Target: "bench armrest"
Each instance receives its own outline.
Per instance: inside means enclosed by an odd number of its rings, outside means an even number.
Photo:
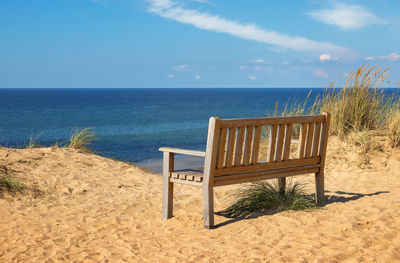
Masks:
[[[194,156],[205,157],[206,153],[202,151],[191,150],[175,148],[166,147],[163,147],[159,148],[159,151],[166,152],[181,154],[186,155],[190,155]]]

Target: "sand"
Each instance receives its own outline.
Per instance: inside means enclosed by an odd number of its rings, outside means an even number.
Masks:
[[[46,148],[40,149],[14,149],[0,148],[0,164],[12,169],[14,176],[43,192],[38,198],[32,193],[0,198],[0,262],[209,262],[400,262],[400,156],[399,152],[377,153],[370,164],[359,166],[356,149],[339,147],[330,148],[326,173],[327,204],[321,209],[309,211],[255,214],[252,218],[237,220],[216,214],[216,229],[210,230],[203,229],[201,199],[201,189],[177,184],[175,195],[174,217],[166,221],[161,221],[161,197],[162,181],[160,175],[150,173],[132,165],[71,149]],[[240,186],[216,187],[215,204],[217,212],[224,210],[229,204],[229,196]],[[304,178],[312,190],[313,180],[311,175]]]

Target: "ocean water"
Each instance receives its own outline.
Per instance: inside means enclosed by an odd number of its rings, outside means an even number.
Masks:
[[[22,147],[29,142],[30,135],[36,138],[38,142],[44,145],[51,145],[57,142],[63,142],[67,140],[72,129],[77,128],[93,127],[97,138],[91,148],[101,155],[126,161],[137,162],[163,158],[158,148],[162,146],[177,147],[190,149],[205,150],[208,122],[209,117],[216,116],[223,118],[265,117],[268,112],[273,113],[276,101],[283,107],[287,100],[304,100],[311,89],[303,88],[256,89],[242,88],[235,89],[0,89],[0,145],[14,147]],[[321,93],[323,89],[312,89],[311,99]]]

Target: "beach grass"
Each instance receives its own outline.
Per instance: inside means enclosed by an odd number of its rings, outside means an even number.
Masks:
[[[4,193],[13,194],[24,192],[25,188],[26,190],[26,185],[20,182],[16,179],[9,175],[9,169],[4,165],[0,165],[0,198]]]
[[[311,209],[317,207],[311,195],[307,194],[304,189],[304,186],[301,181],[296,181],[288,180],[286,186],[280,185],[274,181],[260,181],[249,184],[248,186],[241,189],[235,194],[236,198],[232,205],[227,208],[226,213],[235,217],[246,216],[254,212],[261,211],[268,209],[273,209],[277,211],[298,210]]]
[[[400,147],[400,101],[399,94],[389,95],[385,94],[384,89],[388,87],[392,83],[389,79],[389,67],[383,70],[377,66],[369,67],[362,64],[356,71],[352,71],[344,76],[344,88],[335,88],[335,82],[331,82],[329,86],[325,88],[322,95],[315,97],[314,101],[309,101],[310,93],[304,102],[295,101],[287,103],[282,110],[278,111],[278,105],[276,105],[274,115],[288,116],[314,114],[318,113],[327,112],[331,112],[330,134],[338,136],[342,140],[348,141],[351,134],[358,136],[360,144],[366,152],[373,140],[369,131],[378,131],[386,135],[392,147]],[[293,126],[293,138],[296,139],[299,133],[299,126]],[[395,89],[400,83],[400,82],[395,82]]]
[[[44,146],[42,145],[38,142],[39,137],[43,134],[40,134],[35,136],[31,135],[28,143],[26,146],[26,148],[30,149],[35,148],[39,148]]]
[[[92,151],[89,147],[95,139],[95,133],[93,129],[91,128],[86,128],[82,129],[76,128],[71,131],[68,147],[71,148],[77,149],[86,152],[92,152]]]
[[[389,140],[390,146],[393,147],[399,147],[400,145],[400,100],[397,100],[393,105],[388,112],[387,117],[387,125],[386,134]]]
[[[390,109],[396,105],[393,102],[394,98],[384,94],[383,88],[386,88],[390,82],[388,79],[388,71],[389,67],[383,70],[375,66],[369,68],[363,65],[356,70],[344,76],[345,84],[344,88],[338,90],[334,88],[334,81],[330,84],[329,88],[325,89],[323,96],[318,100],[317,105],[321,112],[327,111],[331,113],[331,123],[330,132],[344,139],[351,131],[358,131],[384,129],[387,122],[387,114]]]

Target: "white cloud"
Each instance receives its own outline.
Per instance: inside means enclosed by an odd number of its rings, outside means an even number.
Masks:
[[[374,60],[378,59],[385,60],[395,61],[400,60],[400,55],[396,53],[391,53],[391,54],[384,56],[377,56],[367,57],[364,59],[369,60]]]
[[[149,11],[155,14],[168,19],[187,24],[189,24],[201,29],[225,33],[237,37],[244,39],[251,40],[275,46],[284,49],[289,49],[299,51],[304,51],[324,53],[331,53],[337,56],[353,53],[353,51],[340,46],[325,42],[320,42],[297,36],[292,36],[269,30],[265,30],[254,24],[242,24],[238,22],[226,19],[219,16],[210,14],[196,10],[188,9],[184,8],[176,2],[171,0],[147,0],[150,4]]]
[[[242,71],[249,69],[248,68],[248,66],[240,65],[239,69]]]
[[[324,62],[325,61],[338,60],[338,58],[331,56],[333,55],[327,54],[321,54],[319,58],[320,60],[320,61]]]
[[[265,60],[261,59],[258,59],[254,60],[254,63],[265,63]]]
[[[327,79],[329,77],[326,71],[325,71],[321,69],[314,69],[316,70],[312,70],[312,73],[317,76],[322,77]]]
[[[270,65],[266,66],[256,66],[252,69],[254,69],[254,71],[259,72],[265,72],[263,71],[271,72],[273,69],[274,68]]]
[[[180,65],[176,66],[172,67],[172,68],[174,71],[183,72],[189,69],[191,67],[188,65]]]
[[[167,74],[167,76],[166,74],[167,78],[173,79],[176,78],[176,75],[172,74]]]
[[[264,67],[260,66],[255,66],[254,69],[256,71],[263,72],[264,71]]]
[[[282,60],[281,63],[281,65],[287,66],[285,65],[290,65],[290,63],[288,61],[284,60]]]
[[[379,18],[374,14],[363,7],[358,5],[351,5],[339,3],[335,3],[332,8],[328,9],[317,10],[309,13],[308,15],[314,19],[321,22],[328,24],[335,25],[345,30],[352,30],[375,24],[384,24],[388,23]]]
[[[254,81],[257,80],[257,77],[253,75],[250,75],[248,76],[250,80]]]
[[[197,80],[201,79],[200,75],[198,74],[196,74],[195,77],[196,81]]]

